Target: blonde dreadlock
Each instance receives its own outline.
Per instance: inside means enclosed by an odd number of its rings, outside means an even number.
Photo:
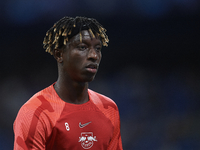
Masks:
[[[106,34],[106,29],[98,22],[94,19],[93,18],[79,17],[74,18],[70,17],[65,17],[61,19],[50,28],[47,32],[43,42],[43,48],[47,50],[45,51],[51,54],[52,55],[53,54],[53,50],[57,48],[60,48],[67,43],[70,38],[79,33],[80,35],[80,42],[82,42],[82,36],[81,31],[85,29],[89,31],[93,38],[97,35],[99,36],[102,42],[103,46],[108,46],[107,44],[109,41],[108,37]]]

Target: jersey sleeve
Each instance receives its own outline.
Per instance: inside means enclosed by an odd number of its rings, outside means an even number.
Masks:
[[[42,116],[40,112],[37,108],[29,107],[29,105],[24,105],[26,106],[22,106],[17,116],[13,126],[14,130],[15,137],[14,142],[14,150],[33,150],[37,149],[44,150],[45,148],[45,141],[46,143],[45,136],[45,126],[41,116]]]
[[[114,126],[114,130],[113,137],[109,145],[108,150],[123,150],[122,145],[121,135],[120,130],[120,118],[118,109],[117,107],[117,111],[114,113],[116,113],[114,119],[115,117]]]

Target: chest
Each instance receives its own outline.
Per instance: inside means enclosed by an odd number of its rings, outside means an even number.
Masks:
[[[98,149],[102,149],[102,150],[107,148],[112,138],[113,134],[113,127],[111,122],[102,112],[95,109],[81,109],[83,110],[69,111],[63,111],[63,112],[58,120],[52,130],[52,133],[48,143],[49,149],[57,149],[61,150],[68,149],[72,150],[79,149],[77,150],[86,149],[93,149],[97,150]]]

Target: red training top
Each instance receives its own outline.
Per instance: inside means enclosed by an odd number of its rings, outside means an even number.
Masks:
[[[14,132],[15,136],[14,145],[14,150],[28,150],[32,149],[47,150],[79,150],[83,149],[96,150],[122,150],[122,146],[120,130],[120,123],[119,112],[117,106],[111,99],[107,97],[97,93],[91,90],[88,90],[89,97],[89,101],[83,104],[75,104],[67,103],[61,100],[54,89],[53,85],[48,87],[37,93],[32,97],[23,105],[19,111],[14,124]]]

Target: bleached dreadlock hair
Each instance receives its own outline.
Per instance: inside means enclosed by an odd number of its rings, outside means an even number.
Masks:
[[[77,16],[76,18],[68,17],[64,17],[54,24],[47,32],[43,42],[43,47],[46,51],[52,55],[53,54],[53,50],[57,48],[60,48],[65,45],[69,40],[71,38],[77,34],[79,33],[80,35],[80,42],[82,42],[82,36],[81,31],[84,30],[88,30],[94,39],[95,35],[99,36],[102,42],[103,46],[108,46],[107,44],[109,41],[108,37],[106,34],[106,30],[96,19],[83,17],[79,17]]]

